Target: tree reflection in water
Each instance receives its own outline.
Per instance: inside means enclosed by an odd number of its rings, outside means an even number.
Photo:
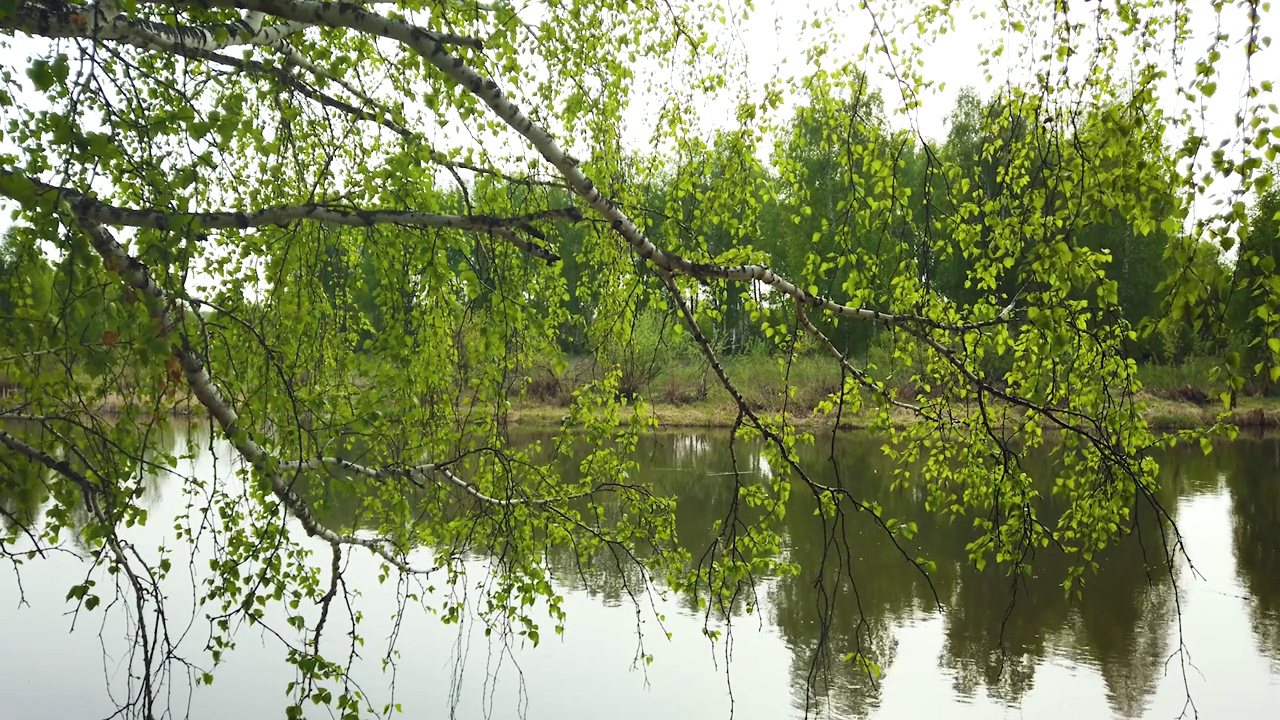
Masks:
[[[108,452],[116,449],[136,458],[130,472],[136,478],[135,498],[141,510],[148,511],[160,504],[164,490],[169,457],[181,452],[189,458],[209,436],[186,423],[179,424],[166,418],[148,420],[149,444],[146,457],[142,455],[140,447],[132,454],[122,441],[129,433],[117,434],[111,424],[101,421],[84,426],[73,435],[54,434],[50,427],[35,421],[0,421],[0,429],[21,441],[38,446],[68,462],[78,472],[85,473],[88,466],[116,460]],[[80,533],[89,521],[88,511],[81,499],[81,490],[64,477],[17,456],[2,448],[0,452],[0,535],[39,533],[41,514],[56,506],[66,513],[69,527]],[[78,537],[64,538],[75,547],[83,549]],[[62,448],[75,446],[77,453],[65,453]],[[176,447],[180,435],[186,441],[183,448]]]
[[[1271,660],[1273,667],[1280,669],[1280,441],[1241,441],[1234,452],[1226,453],[1233,465],[1225,474],[1231,498],[1233,547],[1240,581],[1252,600],[1249,604],[1252,623],[1259,650]]]
[[[920,534],[905,550],[936,561],[931,587],[866,516],[850,515],[834,539],[814,520],[812,500],[796,492],[785,515],[784,550],[801,572],[767,582],[761,605],[791,651],[796,708],[824,709],[837,716],[865,715],[880,704],[880,681],[859,664],[842,660],[847,653],[858,652],[891,674],[897,651],[896,629],[941,613],[946,630],[939,665],[950,674],[955,691],[969,697],[979,692],[1016,707],[1033,685],[1037,669],[1053,656],[1097,668],[1104,681],[1113,712],[1124,717],[1141,716],[1176,647],[1174,581],[1182,581],[1180,568],[1167,566],[1164,548],[1170,529],[1149,505],[1138,507],[1136,532],[1105,551],[1098,573],[1087,576],[1082,598],[1071,601],[1060,588],[1066,565],[1061,553],[1042,549],[1033,560],[1033,575],[1015,578],[973,568],[962,549],[970,537],[967,526],[926,513],[910,489],[889,492],[893,466],[879,451],[880,439],[852,433],[840,439],[834,456],[823,443],[804,449],[806,463],[822,465],[815,481],[835,484],[837,476],[863,496],[883,498],[884,515],[917,522]],[[1162,454],[1162,486],[1158,500],[1175,518],[1179,498],[1217,490],[1224,474],[1232,494],[1237,545],[1247,547],[1239,567],[1255,600],[1255,627],[1271,658],[1280,655],[1280,543],[1273,530],[1280,526],[1280,485],[1270,481],[1280,467],[1280,439],[1241,441],[1207,457],[1197,448],[1176,448]],[[682,545],[695,555],[712,540],[712,523],[723,515],[733,488],[723,475],[732,465],[727,441],[689,441],[687,435],[658,435],[645,447],[643,465],[658,490],[678,497],[677,520]],[[738,466],[762,470],[747,448],[739,447]],[[1050,499],[1045,512],[1057,511]],[[832,551],[834,541],[845,554]]]
[[[789,652],[793,703],[799,712],[861,717],[881,705],[882,679],[844,656],[857,651],[892,676],[899,658],[898,634],[903,627],[938,618],[942,634],[937,666],[946,673],[955,692],[966,697],[982,695],[1010,706],[1020,706],[1046,662],[1066,662],[1095,668],[1105,683],[1110,709],[1123,718],[1142,715],[1177,648],[1175,583],[1190,581],[1163,563],[1166,527],[1148,506],[1138,508],[1137,532],[1108,549],[1078,600],[1067,599],[1060,586],[1065,570],[1063,556],[1048,548],[1033,558],[1033,575],[1015,578],[971,567],[963,548],[972,535],[969,524],[926,513],[912,488],[890,492],[893,467],[880,451],[880,438],[851,432],[836,444],[802,448],[816,481],[856,488],[860,497],[881,498],[884,515],[917,522],[919,533],[903,550],[935,561],[928,583],[866,514],[849,514],[835,532],[827,532],[815,518],[812,499],[797,491],[788,502],[782,550],[799,568],[798,574],[760,580],[758,597],[743,596],[732,606],[733,623],[761,623],[779,635]],[[1206,456],[1197,448],[1178,448],[1160,455],[1163,476],[1159,500],[1170,513],[1195,495],[1228,493],[1235,564],[1260,652],[1280,671],[1280,438],[1243,438]],[[681,545],[694,559],[714,540],[714,522],[724,517],[735,487],[728,474],[735,463],[724,433],[654,434],[640,447],[639,464],[657,493],[678,497],[674,512]],[[603,556],[584,559],[560,550],[545,559],[564,591],[583,590],[609,605],[630,604],[649,585],[634,564]],[[0,472],[0,522],[7,531],[15,518],[27,525],[60,490],[46,474]],[[359,527],[369,520],[355,484],[336,482],[302,488],[329,524]],[[753,446],[737,443],[737,464],[748,483],[767,478],[769,469]],[[719,628],[721,619],[699,607],[692,597],[680,597],[677,605]],[[156,499],[166,483],[151,479],[142,491]],[[182,433],[169,429],[165,436],[169,453]],[[6,430],[17,435],[40,430],[10,424]],[[575,466],[568,453],[554,460],[568,470]],[[518,440],[534,442],[540,433],[521,430]],[[204,442],[202,434],[187,433],[189,448]],[[1047,491],[1046,513],[1057,512]]]

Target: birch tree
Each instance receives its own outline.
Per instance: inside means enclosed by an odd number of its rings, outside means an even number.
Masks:
[[[787,414],[763,414],[746,401],[701,328],[707,293],[732,293],[784,356],[805,345],[823,352],[845,380],[823,409],[832,416],[869,412],[901,467],[892,491],[914,488],[930,510],[971,521],[969,559],[993,572],[1028,573],[1036,552],[1063,553],[1069,593],[1094,566],[1093,555],[1130,529],[1138,504],[1155,505],[1154,435],[1146,428],[1129,343],[1137,336],[1121,317],[1106,255],[1076,240],[1083,227],[1118,216],[1138,230],[1183,226],[1204,166],[1190,110],[1169,111],[1163,101],[1211,97],[1222,40],[1177,84],[1163,69],[1169,60],[1193,64],[1188,9],[1179,3],[1014,3],[985,53],[1026,58],[976,135],[995,187],[970,188],[958,161],[930,156],[923,203],[895,180],[903,160],[852,131],[846,109],[871,79],[899,98],[889,120],[911,131],[930,83],[914,52],[949,29],[955,4],[921,4],[889,17],[885,7],[827,8],[803,24],[805,68],[751,83],[731,31],[746,6],[671,2],[205,0],[200,2],[1,0],[0,194],[55,267],[52,289],[29,293],[4,320],[3,374],[18,391],[0,399],[2,472],[41,492],[42,518],[5,510],[5,553],[17,569],[74,536],[76,551],[116,582],[136,645],[122,708],[129,717],[162,714],[176,663],[211,681],[239,622],[283,612],[279,652],[300,674],[290,689],[290,717],[308,700],[331,704],[341,716],[380,712],[350,685],[343,660],[358,636],[328,637],[325,622],[348,592],[340,571],[351,553],[377,557],[387,586],[463,582],[466,557],[485,557],[496,570],[486,583],[486,621],[539,641],[530,605],[545,603],[558,631],[566,620],[543,556],[570,550],[584,563],[633,564],[637,594],[657,588],[690,594],[711,611],[725,612],[765,574],[795,572],[780,547],[779,522],[792,492],[813,495],[828,539],[845,516],[863,516],[901,545],[904,560],[927,576],[932,564],[912,552],[914,527],[886,515],[855,477],[817,483],[796,450],[814,439]],[[654,424],[644,401],[619,394],[616,371],[578,388],[552,447],[519,447],[506,440],[506,415],[534,360],[563,360],[556,338],[572,321],[557,228],[573,225],[586,239],[570,248],[582,273],[573,290],[593,307],[592,343],[627,342],[628,318],[655,306],[670,319],[663,332],[688,334],[736,406],[735,436],[760,442],[775,474],[765,483],[729,476],[721,489],[731,508],[703,553],[676,546],[669,499],[631,476],[636,437]],[[140,498],[147,475],[176,472],[186,448],[165,448],[156,430],[184,407],[199,411],[237,453],[235,477],[182,477],[183,489],[209,513],[182,537],[215,557],[196,592],[211,629],[207,657],[179,656],[158,588],[172,568],[167,556],[128,543],[128,528],[148,520]],[[728,156],[768,163],[785,188],[773,198],[761,182],[685,182],[667,200],[694,216],[651,237],[643,191],[709,146],[713,123],[735,144]],[[1269,84],[1249,82],[1239,140],[1209,161],[1248,190],[1277,141],[1265,103]],[[792,124],[797,98],[806,104],[805,126],[851,191],[813,206],[800,167],[765,146]],[[793,275],[774,271],[758,219],[767,203],[815,230]],[[870,325],[893,336],[899,377],[845,356],[820,327]],[[304,490],[321,483],[356,491],[364,526],[327,522],[323,500]],[[966,301],[938,292],[918,261],[964,256]],[[857,237],[891,222],[915,228],[911,251],[868,253]],[[1243,14],[1248,58],[1264,47],[1259,5],[1216,3],[1207,12]],[[104,588],[84,582],[67,595],[84,612],[100,611]],[[866,47],[839,37],[845,12],[869,28]],[[1173,283],[1178,313],[1197,312],[1195,286]],[[1066,511],[1042,517],[1040,481],[1047,481]],[[585,452],[573,480],[554,471],[557,456]],[[1199,227],[1227,239],[1236,206]],[[1021,459],[1047,446],[1056,464],[1037,473]],[[1104,107],[1108,122],[1076,134],[1076,119]],[[835,561],[821,572],[835,588],[855,580]],[[1171,128],[1189,140],[1179,153],[1147,152],[1173,143]],[[377,329],[351,298],[377,304]],[[716,227],[714,249],[697,228]],[[1179,549],[1172,525],[1165,552]]]

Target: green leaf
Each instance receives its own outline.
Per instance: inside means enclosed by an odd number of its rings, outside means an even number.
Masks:
[[[52,88],[57,81],[51,65],[48,61],[41,59],[36,59],[28,68],[26,73],[36,90],[42,92],[46,92]]]
[[[92,580],[85,583],[73,586],[68,592],[65,599],[68,600],[79,600],[84,598],[88,592],[90,588],[94,583]]]

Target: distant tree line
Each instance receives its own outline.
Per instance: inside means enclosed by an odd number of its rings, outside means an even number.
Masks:
[[[1116,105],[1091,112],[1067,136],[1059,123],[1046,123],[1033,100],[1000,95],[984,100],[972,89],[962,90],[947,118],[947,133],[940,142],[891,128],[879,91],[856,85],[847,99],[799,107],[789,125],[778,129],[772,157],[765,163],[752,150],[756,144],[723,130],[711,144],[690,141],[677,168],[633,173],[644,181],[627,182],[633,170],[645,169],[646,158],[630,159],[635,168],[618,168],[613,191],[632,216],[643,219],[654,238],[695,235],[709,261],[750,260],[744,244],[786,276],[822,278],[814,292],[850,295],[871,307],[886,303],[897,273],[918,273],[927,284],[961,307],[993,295],[1011,303],[1033,288],[1014,286],[1020,272],[992,272],[990,286],[981,286],[983,264],[1030,261],[985,256],[981,237],[969,250],[954,233],[977,215],[983,233],[992,233],[1004,221],[1035,228],[1027,217],[1009,217],[1006,194],[1019,192],[1002,174],[1012,158],[999,156],[1000,150],[1032,153],[1030,183],[1055,173],[1065,144],[1078,153],[1091,134],[1124,132],[1128,108]],[[1266,183],[1267,190],[1251,198],[1250,225],[1241,229],[1242,247],[1226,249],[1187,235],[1183,194],[1170,172],[1167,183],[1141,188],[1163,222],[1129,221],[1115,208],[1085,219],[1073,241],[1094,250],[1105,251],[1112,259],[1106,270],[1124,317],[1137,331],[1129,353],[1140,362],[1176,364],[1196,355],[1227,358],[1240,369],[1266,360],[1264,339],[1280,319],[1280,308],[1271,308],[1259,288],[1274,283],[1276,262],[1280,259],[1280,187]],[[572,217],[557,220],[555,237],[542,238],[559,259],[570,311],[560,333],[561,350],[572,357],[604,352],[606,340],[614,335],[592,331],[603,323],[630,323],[626,352],[652,352],[654,344],[672,342],[661,330],[675,324],[662,305],[629,307],[621,318],[592,291],[600,262],[610,262],[608,254],[589,252],[592,243],[602,242],[607,229]],[[315,278],[354,345],[371,349],[372,340],[391,329],[384,319],[388,303],[408,306],[419,301],[407,286],[388,278],[388,263],[377,262],[379,235],[367,232],[361,242],[349,237],[360,229],[326,228],[334,238]],[[23,313],[51,313],[58,296],[78,290],[74,266],[42,253],[31,233],[8,231],[0,244],[0,315],[16,332],[1,340],[6,352],[20,351]],[[771,304],[770,292],[707,287],[698,314],[722,354],[768,352],[778,345],[773,328],[784,329],[788,312]],[[875,323],[840,323],[830,316],[814,319],[841,351],[851,356],[865,356],[885,330]],[[496,287],[491,276],[504,271],[497,258],[487,258],[478,239],[473,252],[446,248],[446,262],[462,273],[476,275],[477,287]],[[440,211],[464,215],[485,193],[513,192],[481,175],[467,192],[444,192]],[[1206,317],[1178,306],[1177,283],[1198,283],[1198,293],[1214,309]],[[91,341],[109,324],[105,317],[66,318],[66,332]],[[1168,167],[1173,153],[1161,143],[1143,144],[1138,161]],[[552,206],[572,206],[570,193],[555,188],[529,188]],[[704,204],[705,197],[724,205],[726,196],[740,201],[733,208]],[[829,258],[821,267],[810,267],[815,258]],[[1252,250],[1249,262],[1236,261]]]

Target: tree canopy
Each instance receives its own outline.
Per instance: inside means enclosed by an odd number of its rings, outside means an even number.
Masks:
[[[815,498],[814,527],[829,537],[845,514],[865,513],[925,576],[936,568],[909,550],[916,528],[885,513],[885,494],[913,490],[930,511],[965,519],[968,559],[988,571],[1027,574],[1038,552],[1061,554],[1057,581],[1076,591],[1103,549],[1134,527],[1139,506],[1160,510],[1152,447],[1200,435],[1155,436],[1144,422],[1135,358],[1183,332],[1211,338],[1231,313],[1248,315],[1250,355],[1225,369],[1232,382],[1280,375],[1280,286],[1274,273],[1275,192],[1264,164],[1280,147],[1270,82],[1247,74],[1234,131],[1216,150],[1197,120],[1232,57],[1250,63],[1268,44],[1259,3],[1018,3],[978,24],[991,32],[978,73],[1008,76],[989,97],[963,91],[952,109],[929,105],[929,69],[918,58],[966,13],[954,3],[821,8],[798,25],[803,68],[750,74],[751,51],[733,37],[750,4],[647,2],[206,0],[202,2],[0,0],[0,191],[14,215],[0,289],[0,468],[5,554],[19,570],[46,548],[70,546],[120,588],[136,646],[124,710],[141,718],[162,713],[175,654],[159,587],[173,567],[167,552],[129,543],[130,527],[147,521],[144,482],[153,473],[183,474],[183,492],[208,513],[179,536],[214,555],[197,577],[196,603],[210,618],[209,656],[189,659],[210,682],[238,624],[282,612],[281,657],[298,668],[289,713],[315,699],[345,716],[377,712],[349,682],[343,660],[359,638],[324,634],[349,553],[373,554],[387,583],[464,582],[466,557],[486,558],[485,619],[538,641],[535,603],[563,623],[547,557],[634,565],[642,588],[661,586],[726,614],[763,574],[795,572],[779,535],[792,492]],[[736,402],[735,437],[763,441],[772,476],[725,478],[731,510],[694,553],[677,546],[671,498],[631,474],[637,437],[655,421],[626,378],[638,351],[686,343]],[[823,410],[871,413],[898,470],[888,488],[847,477],[820,482],[810,431],[748,402],[721,358],[757,341],[784,363],[804,352],[825,355],[843,378]],[[521,447],[507,437],[507,410],[531,385],[531,367],[593,352],[602,371],[578,388],[553,442]],[[161,429],[172,414],[195,408],[236,451],[233,476],[182,473],[190,448],[166,446]],[[1227,18],[1242,36],[1197,37],[1192,17]],[[67,596],[85,611],[102,612],[101,586],[85,581]],[[923,112],[949,113],[947,138],[925,138],[918,121]],[[351,518],[332,513],[331,493],[355,498]],[[888,349],[892,368],[865,361],[872,343]],[[854,581],[833,562],[829,583]],[[1053,463],[1023,461],[1046,449]]]

